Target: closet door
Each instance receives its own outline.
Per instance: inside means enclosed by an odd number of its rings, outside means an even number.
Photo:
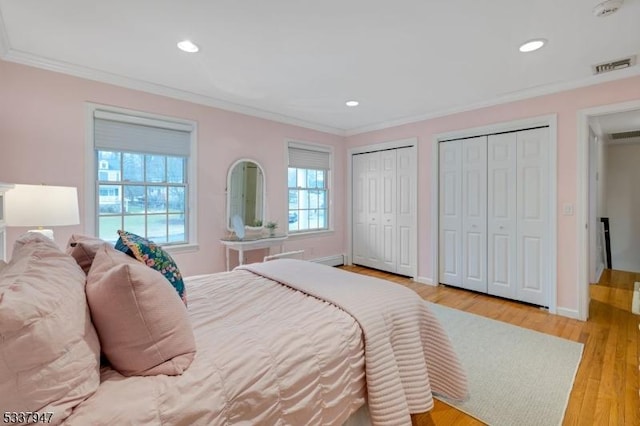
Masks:
[[[512,299],[516,299],[516,264],[517,260],[516,239],[517,231],[516,208],[516,132],[488,136],[488,174],[488,218],[487,222],[488,234],[488,293],[494,295]]]
[[[517,282],[516,299],[539,305],[548,305],[547,287],[544,283],[547,279],[547,254],[545,250],[547,240],[548,210],[548,148],[549,132],[548,127],[517,132],[517,220],[518,224],[517,237]]]
[[[366,265],[367,253],[367,229],[368,217],[367,212],[368,208],[366,195],[368,191],[366,187],[367,181],[367,161],[366,154],[352,155],[352,239],[353,263],[362,265]]]
[[[415,150],[408,148],[396,149],[397,160],[396,165],[396,240],[397,253],[396,254],[396,273],[412,277],[416,275],[416,271],[414,263],[415,259],[415,244],[416,232],[415,228],[416,218],[416,208],[413,195],[415,191],[415,178],[416,158],[414,154]]]
[[[379,225],[380,229],[379,250],[381,254],[380,260],[381,264],[379,268],[394,273],[396,272],[396,255],[397,251],[396,230],[396,149],[380,151],[380,183],[379,187],[380,191],[379,197],[380,203],[380,221]]]
[[[439,143],[439,254],[440,258],[439,265],[439,283],[462,286],[462,253],[461,249],[462,243],[462,143],[461,139]]]
[[[486,236],[487,206],[487,136],[462,140],[462,260],[462,287],[467,289],[487,293],[487,284],[486,266],[487,260],[486,252],[487,242]]]
[[[380,200],[381,186],[381,171],[380,152],[365,153],[366,163],[366,200],[365,204],[366,220],[366,235],[365,239],[366,243],[366,263],[363,265],[378,269],[381,269],[382,263],[381,259],[382,255],[380,234],[381,236],[381,204]]]

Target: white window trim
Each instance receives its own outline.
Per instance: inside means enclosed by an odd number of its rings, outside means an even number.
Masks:
[[[190,155],[187,162],[188,166],[187,174],[188,178],[188,227],[189,241],[184,244],[163,246],[169,253],[178,253],[194,251],[198,250],[197,229],[197,138],[197,122],[193,121],[121,108],[86,102],[85,107],[85,184],[84,192],[85,198],[85,209],[84,232],[97,236],[96,215],[96,193],[95,189],[96,169],[94,142],[94,114],[97,109],[105,114],[113,113],[128,116],[132,123],[142,124],[151,120],[160,120],[177,124],[175,128],[190,129]]]
[[[334,155],[334,146],[291,139],[286,139],[284,142],[285,171],[285,189],[286,193],[285,200],[286,223],[289,239],[293,239],[313,236],[317,236],[321,234],[330,234],[334,232],[334,205],[333,200],[334,196],[333,191]],[[329,155],[329,160],[330,168],[327,174],[328,210],[327,208],[328,218],[328,229],[313,230],[288,231],[288,216],[289,208],[288,179],[289,157],[289,147],[327,152]]]

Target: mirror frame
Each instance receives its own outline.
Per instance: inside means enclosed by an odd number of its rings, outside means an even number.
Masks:
[[[253,159],[249,158],[240,158],[232,163],[228,170],[227,175],[226,198],[226,226],[229,231],[233,231],[233,228],[230,223],[231,221],[230,202],[231,190],[231,179],[232,173],[235,167],[239,164],[243,162],[251,162],[255,164],[258,168],[262,174],[263,183],[262,188],[262,221],[264,226],[266,218],[266,176],[263,168],[260,163]],[[245,228],[247,225],[245,223]]]

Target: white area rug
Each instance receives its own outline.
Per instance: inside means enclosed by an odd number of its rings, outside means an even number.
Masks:
[[[540,426],[561,424],[583,350],[582,344],[489,319],[442,306],[428,303],[447,332],[468,374],[470,398],[462,403],[453,402],[441,397],[437,398],[486,423],[497,426]]]
[[[640,282],[635,282],[634,285],[634,290],[632,300],[632,313],[639,315],[640,315]]]

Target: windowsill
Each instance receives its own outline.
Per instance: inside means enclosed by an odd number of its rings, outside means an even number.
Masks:
[[[177,254],[195,252],[199,251],[199,245],[196,243],[186,243],[188,244],[172,245],[168,245],[162,246],[162,249],[171,254]]]
[[[291,233],[288,234],[288,240],[303,239],[308,238],[328,236],[332,235],[335,233],[333,229],[327,229],[329,230],[313,231],[307,231]]]

